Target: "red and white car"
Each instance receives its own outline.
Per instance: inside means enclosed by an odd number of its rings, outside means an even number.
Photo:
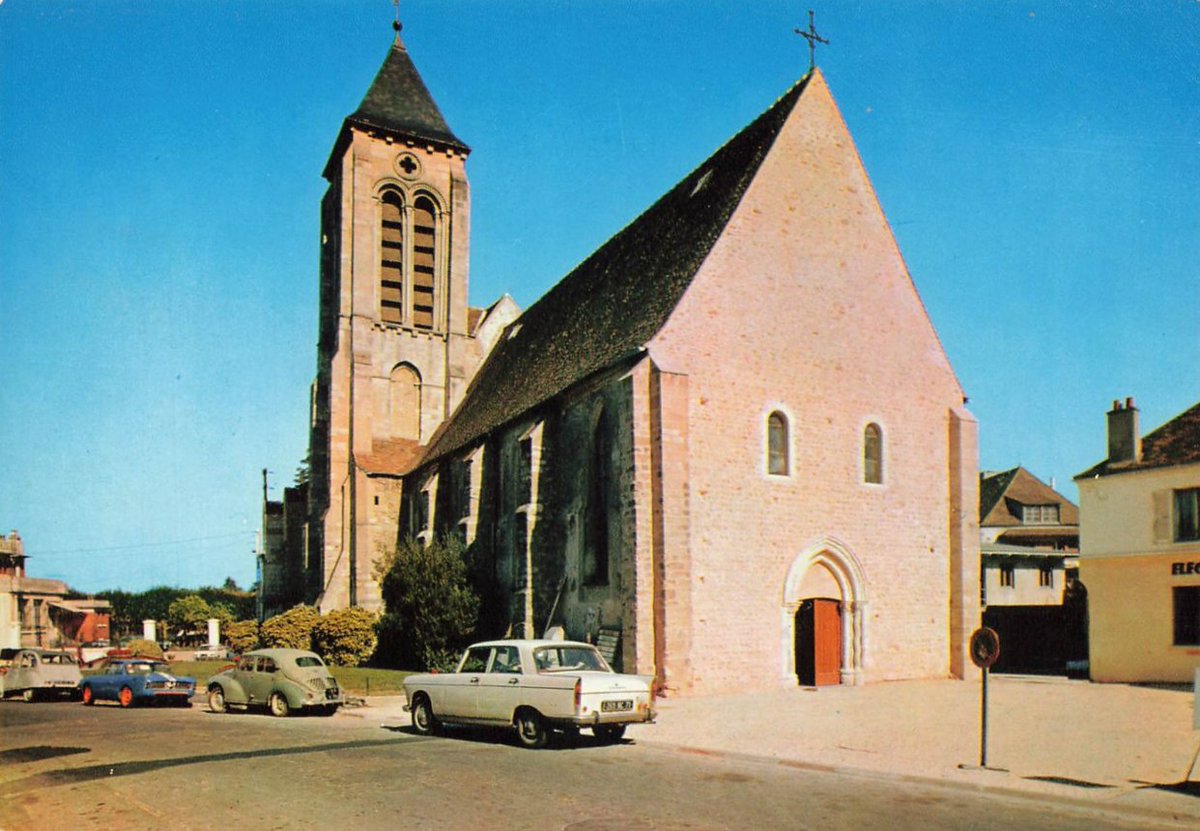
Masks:
[[[613,743],[621,739],[628,724],[654,721],[652,677],[614,673],[594,646],[581,642],[546,640],[500,640],[474,644],[466,650],[455,672],[419,674],[405,678],[403,686],[414,729],[422,735],[438,732],[442,724],[513,727],[521,744],[532,749],[545,746],[553,729],[575,735],[581,727],[590,728],[599,740]]]

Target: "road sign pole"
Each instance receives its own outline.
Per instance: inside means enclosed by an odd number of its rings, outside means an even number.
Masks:
[[[988,720],[988,684],[989,670],[986,666],[982,668],[981,691],[981,734],[980,767],[987,769]]]

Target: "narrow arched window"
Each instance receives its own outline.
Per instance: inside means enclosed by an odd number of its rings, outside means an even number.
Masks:
[[[604,416],[602,412],[593,431],[588,486],[588,501],[586,509],[586,521],[584,563],[584,582],[589,585],[601,585],[609,583],[609,570],[610,456],[610,444]]]
[[[412,320],[415,327],[426,329],[434,328],[436,225],[436,213],[433,201],[428,196],[420,196],[414,201],[413,220],[413,276],[412,295],[413,311]]]
[[[403,203],[400,195],[394,191],[386,191],[381,198],[380,269],[380,317],[385,323],[402,323],[404,299],[403,267]]]
[[[767,463],[768,473],[774,475],[789,475],[789,446],[788,423],[786,416],[777,411],[770,414],[767,421],[768,456]]]
[[[872,423],[867,425],[864,431],[863,446],[863,461],[864,481],[873,484],[881,484],[883,480],[882,444],[882,431],[877,424]]]
[[[400,364],[392,370],[389,381],[389,414],[394,438],[406,439],[420,441],[421,399],[421,378],[414,368],[406,364]]]

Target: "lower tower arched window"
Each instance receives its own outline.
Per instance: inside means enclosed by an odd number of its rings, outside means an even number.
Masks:
[[[420,441],[421,401],[421,378],[415,369],[407,364],[400,364],[392,370],[389,381],[389,413],[393,438]]]
[[[404,297],[404,255],[403,204],[401,196],[394,191],[386,191],[381,198],[380,271],[380,319],[389,323],[401,323],[403,319]]]
[[[412,322],[415,327],[425,329],[435,329],[435,306],[436,222],[436,210],[433,202],[428,196],[419,196],[413,203],[413,249]]]

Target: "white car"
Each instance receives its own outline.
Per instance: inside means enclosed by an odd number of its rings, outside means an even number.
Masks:
[[[652,677],[614,673],[594,646],[579,642],[548,640],[498,640],[471,645],[465,652],[455,672],[412,675],[404,679],[403,686],[414,729],[422,736],[438,732],[442,724],[514,727],[521,745],[532,748],[545,747],[551,730],[561,730],[571,735],[586,726],[603,742],[617,742],[624,734],[626,724],[650,722],[654,719]]]

